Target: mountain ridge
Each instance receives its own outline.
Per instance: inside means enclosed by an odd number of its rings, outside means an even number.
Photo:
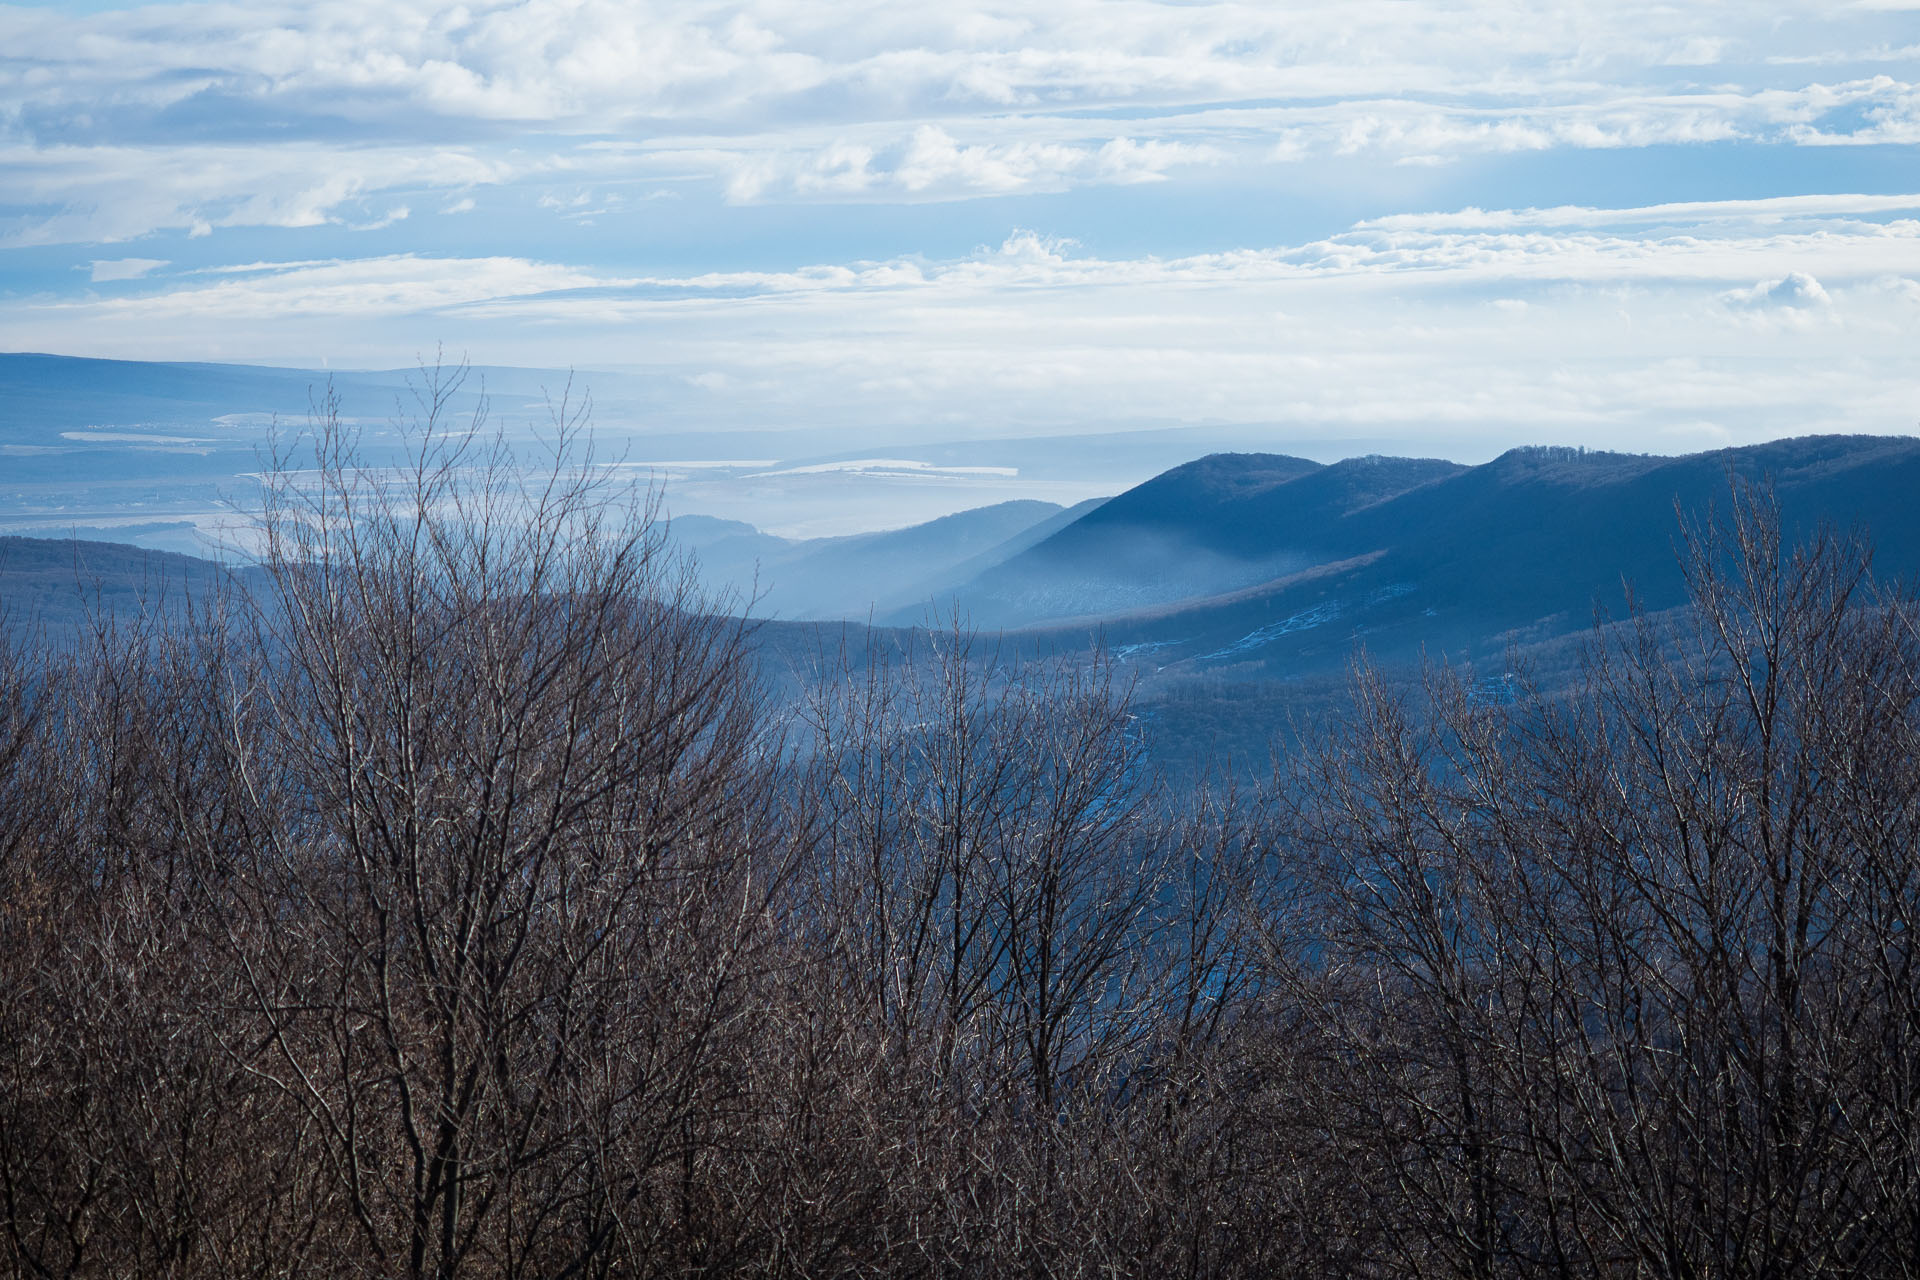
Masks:
[[[1324,465],[1278,455],[1210,455],[1109,500],[1064,509],[1034,501],[994,504],[903,530],[790,544],[734,522],[689,517],[689,528],[708,544],[787,553],[834,589],[897,606],[847,609],[837,614],[907,629],[950,610],[983,630],[1005,630],[1021,644],[1080,647],[1096,638],[1157,672],[1241,670],[1266,680],[1339,669],[1360,648],[1398,660],[1429,653],[1488,657],[1510,643],[1568,635],[1588,627],[1597,610],[1619,611],[1630,585],[1642,607],[1659,611],[1682,602],[1681,525],[1726,515],[1733,481],[1769,488],[1778,501],[1789,540],[1823,525],[1861,529],[1875,541],[1880,574],[1920,575],[1920,439],[1881,436],[1811,436],[1676,456],[1529,447],[1471,467],[1439,460],[1362,458]],[[100,543],[0,539],[0,596],[9,607],[76,606],[75,557],[108,565],[126,586],[138,574],[180,581],[219,571],[211,562]],[[968,600],[1071,532],[1080,549],[1068,567],[1094,583],[1097,607],[1011,621],[970,611]],[[1132,546],[1113,529],[1139,531],[1156,519],[1165,538],[1168,594],[1126,596],[1104,588],[1138,573]],[[1289,545],[1250,545],[1237,580],[1193,569],[1200,555],[1265,529]],[[812,606],[753,610],[804,627],[835,614],[819,599]],[[1254,514],[1227,535],[1210,528],[1222,511]],[[1199,495],[1200,501],[1143,504],[1140,493]],[[1052,606],[1070,604],[1081,583],[1068,579]],[[805,601],[798,575],[787,599]]]
[[[955,593],[956,605],[990,625],[1032,625],[1049,616],[1060,619],[1151,608],[1186,598],[1236,591],[1353,551],[1337,534],[1342,523],[1354,515],[1466,469],[1447,460],[1384,458],[1373,454],[1325,465],[1285,455],[1223,453],[1208,455],[1156,477],[1108,501],[1097,512],[989,571]]]
[[[1766,488],[1779,500],[1785,536],[1797,540],[1820,526],[1858,527],[1874,541],[1878,569],[1892,574],[1920,573],[1920,507],[1908,496],[1920,491],[1920,438],[1819,436],[1676,456],[1517,450],[1361,510],[1335,541],[1343,542],[1311,571],[1295,570],[1229,593],[1213,593],[1149,610],[1032,622],[1023,630],[1058,641],[1094,630],[1116,648],[1153,655],[1155,664],[1201,668],[1255,662],[1274,675],[1343,664],[1359,646],[1404,659],[1424,650],[1488,655],[1506,641],[1575,632],[1589,624],[1596,608],[1620,608],[1630,585],[1642,607],[1672,608],[1685,597],[1678,561],[1683,519],[1697,523],[1727,513],[1735,480]]]

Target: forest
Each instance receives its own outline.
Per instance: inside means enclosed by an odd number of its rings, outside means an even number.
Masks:
[[[1290,737],[1263,781],[1161,777],[1122,669],[1097,652],[1040,658],[953,625],[909,653],[824,649],[807,673],[766,671],[749,621],[701,591],[645,494],[620,485],[565,429],[539,459],[483,433],[424,431],[406,468],[362,466],[350,431],[328,421],[268,474],[250,574],[97,616],[74,643],[13,627],[0,654],[0,1260],[14,1277],[1235,1277],[1888,1277],[1920,1274],[1920,604],[1873,574],[1867,541],[1841,529],[1788,538],[1764,486],[1735,486],[1717,518],[1682,531],[1689,607],[1596,628],[1570,676],[1491,700],[1442,664],[1411,685],[1354,663],[1348,709]]]

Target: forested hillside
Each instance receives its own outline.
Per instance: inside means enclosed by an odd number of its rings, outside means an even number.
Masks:
[[[1865,545],[1834,534],[1787,537],[1776,500],[1746,485],[1680,543],[1686,608],[1604,631],[1549,691],[1516,674],[1490,691],[1438,668],[1416,692],[1361,669],[1348,712],[1322,720],[1259,786],[1164,778],[1147,753],[1123,675],[1097,654],[1040,659],[956,628],[827,651],[785,704],[756,670],[748,625],[712,610],[633,495],[577,470],[531,485],[511,457],[429,432],[411,485],[370,477],[331,434],[299,481],[270,484],[257,575],[203,583],[196,610],[123,614],[59,651],[15,635],[0,652],[0,1254],[18,1276],[1010,1276],[1904,1276],[1920,1267],[1920,1003],[1911,930],[1920,865],[1920,606],[1867,576]]]

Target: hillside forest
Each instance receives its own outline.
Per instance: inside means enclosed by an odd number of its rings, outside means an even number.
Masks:
[[[1874,574],[1866,541],[1832,528],[1789,537],[1765,485],[1736,485],[1713,518],[1674,528],[1687,604],[1596,628],[1550,686],[1516,665],[1497,699],[1440,663],[1409,682],[1355,660],[1343,709],[1289,738],[1260,779],[1160,772],[1122,668],[1098,650],[1041,655],[948,626],[903,649],[821,647],[803,679],[766,671],[750,623],[713,607],[644,495],[576,465],[565,434],[542,466],[482,434],[424,430],[407,469],[361,467],[350,434],[326,422],[268,478],[253,570],[92,616],[73,639],[12,627],[0,652],[0,1268],[17,1277],[1235,1277],[1890,1277],[1920,1274],[1920,604]]]

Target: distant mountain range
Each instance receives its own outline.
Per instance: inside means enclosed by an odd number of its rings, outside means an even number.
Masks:
[[[1198,453],[1276,437],[1261,426],[1145,429],[1097,424],[1061,436],[1011,432],[1006,437],[931,441],[924,430],[795,423],[715,423],[702,414],[667,410],[684,399],[686,380],[656,373],[474,367],[444,406],[446,422],[463,427],[487,400],[484,431],[499,430],[537,459],[552,439],[551,401],[568,394],[574,409],[590,402],[595,457],[667,492],[674,513],[726,517],[796,537],[900,525],[1013,500],[1069,504],[1117,492]],[[330,370],[192,363],[153,363],[0,352],[0,534],[103,539],[192,554],[213,554],[258,497],[257,479],[276,443],[293,449],[330,388],[362,460],[376,466],[404,460],[408,426],[419,418],[422,369]],[[770,542],[759,549],[780,560],[787,548]],[[1297,450],[1311,451],[1312,440],[1295,436]]]
[[[955,602],[984,626],[1020,626],[1051,618],[1101,615],[1242,589],[1342,557],[1350,539],[1343,526],[1370,507],[1467,470],[1446,461],[1365,457],[1328,465],[1282,455],[1220,453],[1177,467],[1122,494],[1027,550],[989,569],[955,593]]]
[[[1479,467],[1432,459],[1359,457],[1328,465],[1274,454],[1217,454],[1183,464],[1102,503],[1046,514],[1038,504],[1005,504],[898,532],[803,544],[741,538],[709,547],[733,575],[755,553],[772,612],[787,618],[848,616],[906,627],[954,610],[977,627],[1015,631],[1055,645],[1082,646],[1093,638],[1156,669],[1193,672],[1234,670],[1261,679],[1339,670],[1360,646],[1389,661],[1425,653],[1481,656],[1586,630],[1599,610],[1622,612],[1628,589],[1647,610],[1671,609],[1685,599],[1678,555],[1682,519],[1698,522],[1728,509],[1733,478],[1773,486],[1792,537],[1822,522],[1871,537],[1882,577],[1920,574],[1920,440],[1904,437],[1816,436],[1675,458],[1553,448],[1517,448]]]
[[[1358,645],[1389,659],[1419,652],[1493,655],[1505,644],[1545,640],[1590,626],[1597,606],[1620,613],[1629,586],[1644,609],[1663,610],[1685,602],[1677,552],[1681,522],[1728,510],[1731,477],[1773,486],[1790,537],[1802,536],[1821,522],[1866,533],[1876,545],[1875,570],[1883,577],[1911,577],[1920,567],[1920,439],[1822,436],[1678,457],[1653,457],[1553,448],[1518,448],[1478,467],[1399,459],[1356,459],[1326,467],[1257,455],[1226,456],[1193,463],[1199,483],[1153,481],[975,580],[958,598],[982,602],[981,613],[1068,638],[1097,633],[1118,651],[1192,669],[1251,665],[1271,677],[1344,665]],[[1021,603],[1069,598],[1080,583],[1160,582],[1171,553],[1141,559],[1133,548],[1150,537],[1209,557],[1200,592],[1153,606],[1064,620],[1018,615]],[[1278,566],[1273,575],[1235,586],[1219,566],[1245,566],[1244,579]],[[1118,553],[1100,557],[1101,524]],[[1158,488],[1170,501],[1141,504],[1140,496]],[[1205,594],[1207,584],[1224,579],[1226,590]]]
[[[980,575],[1067,527],[1101,504],[1098,499],[1067,508],[1048,502],[1016,500],[974,509],[903,529],[835,538],[787,540],[765,534],[744,523],[701,516],[677,517],[669,526],[676,542],[695,553],[706,582],[742,603],[750,602],[756,615],[795,619],[896,617],[907,626],[923,621],[929,607],[948,599]]]
[[[1824,522],[1870,535],[1882,577],[1920,574],[1920,439],[1817,436],[1676,458],[1549,448],[1519,448],[1477,467],[1430,459],[1362,457],[1328,465],[1278,454],[1217,454],[1178,466],[1111,499],[1067,508],[1027,501],[994,504],[898,531],[790,542],[738,522],[687,516],[670,524],[670,536],[700,559],[710,583],[782,624],[843,618],[909,628],[954,609],[975,626],[1014,631],[1034,646],[1080,648],[1097,639],[1147,672],[1269,681],[1338,672],[1360,646],[1390,662],[1425,652],[1481,658],[1585,630],[1598,608],[1620,611],[1629,586],[1646,609],[1669,609],[1685,599],[1676,553],[1681,521],[1727,509],[1732,476],[1773,486],[1792,535]],[[0,603],[12,617],[70,622],[96,586],[101,600],[129,600],[157,580],[194,583],[218,571],[210,562],[94,543],[0,539]]]

